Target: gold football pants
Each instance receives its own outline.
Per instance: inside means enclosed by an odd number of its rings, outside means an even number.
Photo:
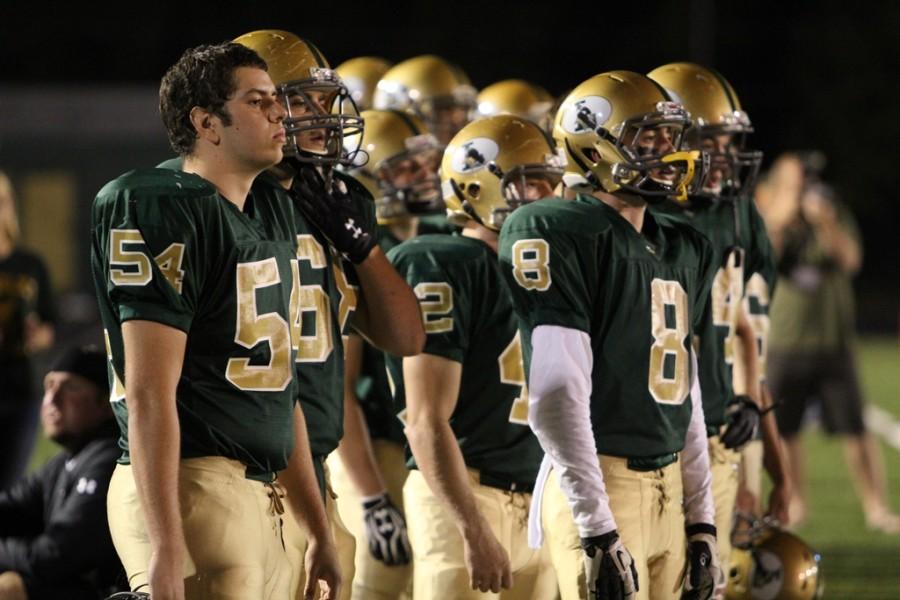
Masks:
[[[636,600],[667,600],[680,598],[686,562],[685,520],[682,505],[683,493],[680,462],[675,462],[661,469],[650,471],[636,471],[628,468],[626,459],[601,455],[599,459],[610,504],[622,543],[632,556],[638,575],[639,589]],[[588,600],[584,557],[579,534],[568,503],[560,488],[557,473],[552,469],[545,485],[542,506],[542,526],[544,533],[544,545],[549,548],[552,563],[557,573],[562,600]]]
[[[342,582],[339,600],[349,600],[351,596],[352,583],[354,579],[354,563],[355,541],[353,535],[347,530],[338,512],[335,500],[335,495],[331,487],[329,470],[326,464],[325,469],[326,495],[325,502],[326,513],[334,540],[342,578]],[[304,563],[304,559],[308,543],[308,537],[294,517],[288,502],[285,502],[285,514],[284,539],[287,556],[293,569],[293,573],[290,584],[291,595],[289,597],[295,600],[303,600],[303,591],[306,583]]]
[[[482,600],[491,599],[514,600],[553,600],[556,596],[556,580],[546,551],[533,551],[527,544],[527,518],[531,495],[500,490],[480,484],[477,471],[469,469],[470,485],[479,510],[491,527],[493,534],[509,555],[514,587],[500,593],[482,592],[471,589],[469,575],[465,564],[463,539],[451,515],[432,492],[420,470],[411,470],[404,488],[404,503],[409,509],[407,513],[408,532],[414,556],[415,567],[413,575],[415,600]]]
[[[369,551],[361,499],[336,451],[328,459],[331,475],[331,482],[336,495],[337,509],[347,528],[356,540],[355,561],[355,574],[352,586],[352,600],[394,600],[411,597],[412,564],[389,566],[374,558]],[[392,501],[403,511],[403,486],[409,473],[405,459],[403,445],[389,440],[375,438],[372,442],[375,458]]]
[[[712,477],[712,489],[715,508],[715,524],[717,531],[717,539],[720,565],[729,565],[731,549],[731,533],[739,480],[739,470],[741,459],[740,451],[726,449],[719,436],[713,436],[708,439],[710,465]]]
[[[188,555],[185,566],[185,597],[189,600],[244,600],[251,598],[282,600],[288,596],[291,572],[282,541],[282,515],[277,514],[271,495],[272,488],[260,482],[246,479],[244,464],[222,457],[181,459],[179,471],[179,491],[182,520]],[[130,465],[117,465],[111,480],[107,499],[108,515],[112,539],[127,574],[130,587],[147,591],[148,571],[151,554],[150,542]]]

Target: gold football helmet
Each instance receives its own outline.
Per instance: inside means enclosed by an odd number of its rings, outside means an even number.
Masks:
[[[350,59],[337,66],[335,70],[347,88],[359,111],[371,109],[376,84],[392,65],[389,61],[378,57],[364,56]]]
[[[359,148],[359,166],[350,166],[348,172],[369,189],[375,200],[377,222],[383,225],[411,215],[439,213],[445,208],[441,195],[441,183],[438,174],[443,148],[418,117],[404,112],[392,110],[368,110],[361,113],[366,125],[360,141],[348,136],[346,141],[351,148]]]
[[[726,593],[726,600],[819,600],[824,592],[824,579],[821,569],[820,556],[795,534],[786,531],[771,523],[757,520],[746,515],[738,514],[735,520],[736,529],[742,522],[750,526],[743,529],[743,540],[737,540],[731,555]]]
[[[302,162],[329,165],[348,160],[343,143],[343,136],[361,132],[363,123],[344,83],[313,44],[289,32],[277,30],[258,30],[240,36],[233,40],[254,50],[268,63],[268,72],[288,112],[284,122],[287,138],[284,151],[286,157],[291,157]]]
[[[471,118],[476,105],[476,90],[471,84],[467,75],[458,67],[435,55],[423,55],[403,61],[390,69],[377,84],[373,102],[376,109],[393,109],[409,111],[421,118],[442,143],[446,144]]]
[[[495,231],[499,230],[508,214],[524,203],[551,195],[562,178],[565,159],[557,151],[552,139],[532,121],[510,115],[499,115],[472,122],[456,134],[444,152],[441,168],[442,189],[449,220],[459,223],[469,218]]]
[[[660,201],[669,196],[686,198],[698,185],[704,170],[700,151],[681,151],[682,132],[691,124],[688,115],[681,105],[673,101],[661,87],[645,76],[627,71],[612,71],[594,76],[577,86],[561,104],[554,120],[553,135],[566,154],[568,161],[564,181],[568,187],[576,189],[600,190],[610,193],[623,190],[637,194],[649,201]]]
[[[664,65],[650,72],[648,76],[665,88],[672,98],[681,103],[690,115],[692,126],[687,133],[686,142],[689,147],[709,152],[711,160],[711,172],[701,193],[714,197],[739,195],[741,191],[751,189],[757,177],[762,159],[762,152],[746,149],[746,136],[754,131],[749,116],[742,110],[740,102],[734,90],[727,80],[716,71],[695,64],[683,62]]]
[[[530,119],[545,128],[547,123],[547,116],[554,102],[553,97],[544,89],[527,81],[516,79],[509,79],[497,82],[484,88],[477,96],[477,112],[480,117],[487,117],[499,114],[509,114]]]

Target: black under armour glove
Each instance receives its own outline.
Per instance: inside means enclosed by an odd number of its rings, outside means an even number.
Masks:
[[[631,555],[621,542],[617,530],[605,534],[581,539],[581,545],[585,552],[585,561],[589,596],[590,600],[632,600],[639,589],[638,576]]]
[[[686,530],[688,538],[688,564],[682,592],[682,600],[710,600],[718,588],[724,588],[724,575],[719,565],[716,529],[712,524],[701,523],[688,526]]]
[[[749,396],[741,395],[736,397],[736,402],[729,407],[730,422],[720,439],[727,449],[738,449],[756,436],[759,426],[761,414],[760,408]]]
[[[408,564],[411,559],[411,552],[407,534],[407,529],[405,519],[402,513],[393,503],[387,493],[377,498],[363,503],[365,525],[368,540],[369,550],[373,557],[387,565],[391,566]]]
[[[376,244],[376,240],[372,226],[365,217],[360,207],[355,203],[343,181],[337,178],[333,179],[329,185],[317,168],[309,165],[299,166],[292,189],[297,202],[306,217],[326,236],[333,246],[353,263],[358,264],[365,260]]]

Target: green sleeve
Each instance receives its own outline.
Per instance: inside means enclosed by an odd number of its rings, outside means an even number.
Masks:
[[[423,352],[463,363],[469,346],[471,307],[470,286],[466,273],[461,269],[453,269],[452,262],[440,259],[447,257],[436,256],[421,252],[406,252],[409,243],[404,243],[389,252],[388,257],[399,273],[414,291],[418,300],[426,333],[426,340]]]
[[[198,266],[205,263],[200,254],[192,216],[176,198],[133,198],[125,191],[118,191],[112,197],[98,198],[99,209],[95,208],[95,235],[102,267],[106,273],[107,292],[121,322],[134,319],[158,322],[187,332],[190,328],[200,295],[201,282],[198,278]]]
[[[590,332],[591,311],[594,304],[591,290],[596,289],[591,284],[599,272],[597,266],[598,254],[595,242],[581,234],[559,230],[552,232],[543,227],[518,227],[515,222],[510,228],[504,228],[501,236],[499,253],[502,270],[512,293],[515,310],[521,324],[531,330],[540,325],[555,325]]]

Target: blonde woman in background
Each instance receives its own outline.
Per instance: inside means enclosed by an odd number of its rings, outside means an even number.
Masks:
[[[29,356],[34,352],[48,347],[53,343],[55,313],[48,273],[41,259],[36,255],[19,247],[20,233],[13,188],[9,178],[0,170],[0,489],[5,489],[24,474],[34,444],[41,401],[32,388],[32,376]]]

